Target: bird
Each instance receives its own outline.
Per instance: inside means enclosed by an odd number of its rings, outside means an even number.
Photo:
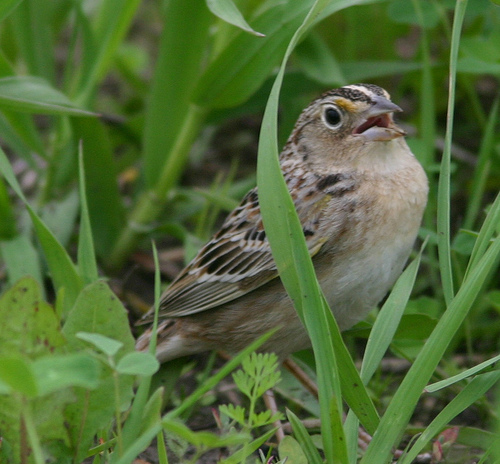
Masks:
[[[329,90],[310,103],[301,113],[280,155],[280,166],[298,216],[319,283],[341,330],[346,330],[364,318],[384,297],[403,270],[416,240],[428,196],[428,181],[424,170],[406,143],[405,132],[393,121],[393,113],[403,111],[391,99],[387,91],[376,85],[359,83]],[[311,346],[310,340],[279,277],[261,217],[258,187],[246,194],[239,205],[227,217],[220,228],[166,289],[160,300],[156,357],[162,363],[178,358],[212,350],[236,353],[271,329],[277,330],[258,350],[264,352],[274,352],[282,362],[293,353]],[[152,331],[151,325],[137,340],[136,348],[143,351],[148,349]],[[152,308],[139,323],[151,324],[155,315]]]

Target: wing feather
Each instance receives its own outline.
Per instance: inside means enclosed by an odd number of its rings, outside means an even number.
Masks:
[[[159,315],[163,318],[188,316],[211,309],[233,300],[265,284],[278,276],[277,270],[263,226],[261,218],[257,191],[256,187],[246,195],[239,206],[228,216],[221,228],[171,284],[162,296]],[[341,211],[336,219],[321,220],[327,209],[331,212],[331,205],[327,208],[328,203],[332,200],[332,193],[317,190],[318,178],[305,180],[299,189],[291,189],[293,199],[302,224],[306,240],[311,256],[317,254],[325,242],[335,236],[335,227],[325,230],[323,224],[338,224],[338,229],[342,228]],[[143,318],[144,322],[152,320],[152,310]],[[298,190],[306,193],[299,199],[293,196]]]

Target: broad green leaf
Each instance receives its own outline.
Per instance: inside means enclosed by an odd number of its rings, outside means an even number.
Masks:
[[[35,230],[38,239],[42,247],[51,275],[53,283],[57,291],[63,288],[65,289],[63,306],[66,311],[70,309],[74,303],[83,285],[82,281],[70,257],[65,249],[40,219],[36,213],[27,205]]]
[[[252,29],[245,20],[243,16],[235,4],[232,0],[206,0],[208,7],[212,13],[224,21],[229,23],[245,31],[260,37],[264,35]]]
[[[117,371],[122,374],[148,376],[150,376],[157,372],[159,367],[159,364],[155,357],[148,353],[136,352],[131,352],[121,358],[116,367]]]
[[[36,381],[38,387],[39,395],[44,395],[64,389],[71,386],[77,386],[89,389],[93,389],[97,387],[99,383],[100,366],[97,360],[88,354],[82,353],[75,353],[64,355],[53,355],[44,357],[39,359],[34,362],[32,368]]]
[[[75,334],[78,339],[83,340],[91,344],[96,348],[101,351],[108,356],[112,357],[123,347],[123,343],[112,338],[96,333],[79,332]]]
[[[135,343],[131,334],[126,310],[104,281],[98,281],[87,286],[80,294],[74,308],[69,313],[63,328],[63,332],[66,336],[71,346],[74,348],[80,349],[86,346],[76,335],[81,332],[87,332],[93,334],[99,334],[104,337],[118,343],[122,343],[121,353],[126,353],[134,350]],[[97,339],[92,337],[93,343],[100,343],[104,338]]]
[[[35,397],[39,392],[35,376],[31,364],[20,356],[0,356],[0,380],[12,391],[18,394],[31,398]]]
[[[133,351],[135,343],[131,333],[126,310],[115,295],[111,291],[105,282],[99,281],[86,286],[80,294],[68,316],[63,328],[63,334],[67,337],[69,349],[73,351],[79,351],[88,347],[87,343],[77,338],[76,334],[83,331],[98,334],[123,344],[116,355],[118,361],[126,354]],[[128,406],[132,396],[133,376],[119,376],[116,386],[111,369],[107,367],[103,367],[98,388],[90,391],[75,386],[76,401],[68,405],[66,413],[70,426],[68,432],[75,447],[74,454],[76,462],[82,461],[93,441],[96,430],[108,424],[115,415],[117,406],[122,409]]]
[[[286,459],[286,463],[291,464],[308,464],[308,460],[303,450],[301,445],[295,439],[290,436],[285,436],[278,446],[280,461]]]
[[[74,104],[62,93],[52,87],[42,78],[27,76],[17,76],[15,77],[6,77],[0,79],[0,108],[5,108],[16,111],[40,114],[52,114],[80,116],[96,116],[95,114],[79,108]]]
[[[2,433],[3,443],[9,443],[14,455],[20,456],[20,436],[27,433],[21,430],[21,416],[31,421],[31,425],[44,446],[50,447],[58,443],[67,443],[67,435],[63,411],[67,404],[75,399],[68,390],[63,390],[51,395],[37,396],[42,393],[34,367],[39,359],[58,356],[66,342],[61,334],[59,318],[51,307],[44,302],[37,282],[32,277],[25,277],[4,294],[0,300],[0,355],[0,369],[6,377],[2,383],[4,393],[6,384],[10,390],[25,395],[25,400],[21,401],[19,394],[0,395],[0,429]],[[61,459],[66,454],[60,454]]]
[[[291,411],[287,409],[287,416],[289,420],[292,427],[293,433],[296,439],[300,445],[307,459],[310,464],[322,464],[323,461],[306,428],[296,415]],[[281,456],[281,449],[280,451],[280,458]]]
[[[52,353],[65,343],[64,338],[61,334],[59,321],[52,307],[43,301],[39,285],[32,277],[24,277],[3,295],[0,300],[0,342],[0,354],[4,356],[25,356],[30,359]]]

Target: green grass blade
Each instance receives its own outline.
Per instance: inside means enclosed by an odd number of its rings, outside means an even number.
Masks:
[[[10,198],[5,184],[0,177],[0,216],[2,219],[0,222],[0,240],[8,240],[13,238],[18,234],[17,230],[16,219],[12,202]]]
[[[393,398],[381,420],[380,425],[361,462],[365,464],[376,462],[382,462],[390,456],[391,448],[398,443],[411,416],[421,394],[449,344],[467,315],[485,280],[494,267],[498,262],[500,254],[500,237],[497,237],[481,259],[463,282],[461,287],[453,299],[411,367]]]
[[[43,290],[43,266],[34,244],[28,235],[20,234],[7,240],[0,240],[0,249],[1,255],[8,277],[9,283],[12,285],[21,278],[28,275],[33,277],[39,284]]]
[[[201,65],[204,58],[208,39],[208,31],[213,17],[205,5],[198,0],[173,0],[166,3],[165,22],[159,46],[159,52],[146,111],[143,137],[144,149],[144,174],[148,187],[152,188],[158,183],[160,175],[168,157],[181,156],[172,150],[189,115],[191,91],[199,77]],[[186,28],[189,24],[189,40],[186,40]],[[189,148],[194,137],[189,142]],[[211,92],[207,92],[207,99]]]
[[[302,450],[305,454],[310,464],[322,464],[323,461],[307,430],[303,424],[295,414],[291,411],[287,409],[286,413],[292,427],[293,434],[301,446]]]
[[[317,366],[322,435],[327,462],[345,462],[347,452],[340,414],[341,408],[341,390],[336,358],[331,336],[328,329],[335,328],[336,324],[329,309],[325,304],[305,242],[300,222],[297,216],[279,165],[277,147],[277,115],[279,95],[286,63],[293,49],[327,4],[327,2],[316,1],[289,44],[286,53],[270,94],[264,115],[259,142],[259,153],[257,174],[261,211],[266,231],[281,278],[301,318],[304,322],[312,342]],[[330,405],[332,400],[337,402],[334,408]]]
[[[498,226],[500,223],[500,194],[498,194],[486,218],[474,245],[466,272],[466,275],[475,267],[478,261],[482,256],[489,245],[492,237],[498,230]]]
[[[74,131],[75,139],[84,141],[82,147],[86,181],[85,189],[94,243],[97,254],[105,260],[108,256],[110,250],[116,241],[125,223],[125,213],[120,194],[117,179],[117,172],[114,159],[114,155],[109,135],[102,123],[99,119],[81,118],[72,118],[71,122]]]
[[[424,245],[415,259],[405,270],[399,278],[393,288],[389,296],[381,309],[372,329],[366,347],[361,370],[361,378],[365,384],[370,380],[392,341],[411,294],[415,281],[419,267]]]
[[[438,191],[437,220],[438,246],[438,252],[444,298],[448,305],[451,301],[454,294],[451,258],[450,211],[451,146],[452,142],[456,78],[456,67],[462,26],[467,4],[467,0],[457,0],[456,4],[451,43],[449,79],[449,89],[445,143],[439,178]]]
[[[496,362],[500,361],[500,355],[498,355],[481,363],[458,374],[438,382],[431,384],[426,387],[425,391],[431,393],[447,387],[451,385],[474,375],[490,366]]]
[[[496,130],[500,98],[497,98],[492,106],[483,137],[478,156],[478,160],[470,188],[470,196],[467,207],[465,221],[464,219],[463,229],[472,229],[477,219],[484,194],[487,180],[493,159]]]
[[[161,423],[159,422],[151,426],[139,435],[137,439],[133,441],[130,445],[124,452],[120,457],[118,452],[114,452],[110,461],[111,464],[128,464],[132,463],[139,454],[146,449],[151,442],[158,434],[162,429]]]
[[[22,112],[41,114],[71,115],[76,116],[95,116],[97,114],[81,109],[62,93],[55,89],[45,80],[41,78],[28,76],[15,76],[0,78],[0,107]]]
[[[346,79],[343,72],[342,67],[339,61],[334,55],[332,51],[328,45],[319,34],[312,32],[301,42],[295,51],[295,57],[300,65],[304,73],[312,79],[327,85],[334,86],[341,86],[349,83]]]
[[[404,271],[395,284],[391,292],[379,313],[372,329],[366,346],[361,369],[361,376],[362,384],[367,385],[379,365],[391,342],[397,329],[413,288],[420,263],[422,252],[425,246],[425,242],[419,253],[413,262]],[[351,414],[355,413],[357,417],[362,419],[364,415],[360,414],[357,410],[351,407],[354,411],[350,411],[345,423],[346,432],[348,443],[348,447],[351,453],[352,459],[356,456],[358,447],[358,427],[359,421]],[[369,428],[365,419],[362,423],[368,433],[373,435],[379,423],[378,421],[375,428]]]
[[[117,49],[128,30],[141,0],[106,0],[100,3],[100,9],[98,18],[96,20],[97,26],[94,41],[94,46],[89,48],[94,51],[94,56],[90,59],[85,61],[86,67],[81,71],[83,78],[80,80],[82,87],[78,93],[77,101],[85,105],[87,104],[95,88],[108,70]]]
[[[410,464],[429,441],[434,437],[456,417],[467,408],[476,402],[500,380],[500,371],[490,372],[476,377],[450,402],[441,411],[427,427],[422,433],[406,455],[399,464]]]
[[[265,37],[256,37],[240,31],[209,65],[204,73],[200,78],[193,94],[193,102],[200,106],[211,108],[219,108],[235,106],[247,100],[262,84],[279,62],[294,32],[299,26],[311,5],[313,0],[295,0],[283,3],[277,3],[262,11],[251,23],[253,28],[263,33]]]
[[[241,462],[245,462],[249,455],[259,449],[265,442],[271,438],[276,431],[276,429],[272,429],[244,446],[245,447],[237,451],[230,457],[221,461],[221,464],[236,464]]]
[[[83,150],[81,142],[78,150],[79,170],[79,180],[80,212],[80,227],[78,245],[78,265],[80,274],[85,285],[93,282],[98,279],[98,275],[97,264],[95,258],[93,239],[88,208],[86,192],[85,171],[83,159]]]
[[[140,379],[138,388],[127,420],[122,430],[123,438],[123,443],[131,443],[136,439],[137,431],[140,430],[144,409],[148,400],[148,396],[150,389],[152,380],[151,376],[143,376]],[[155,311],[149,348],[149,353],[154,356],[156,352],[158,316],[160,302],[161,288],[161,280],[157,249],[153,242],[153,253],[155,265]]]
[[[18,183],[7,158],[0,148],[0,171],[8,182],[10,186],[25,204],[27,208],[34,226],[36,234],[42,247],[55,288],[57,292],[64,288],[64,292],[65,298],[63,307],[67,311],[72,307],[78,295],[83,287],[83,283],[74,264],[64,248],[28,203]]]
[[[250,27],[237,7],[232,0],[206,0],[207,5],[211,12],[223,20],[245,31],[257,36],[262,37],[262,33],[256,31]]]
[[[344,343],[338,327],[334,318],[329,316],[328,320],[331,337],[336,358],[336,362],[340,376],[341,391],[344,399],[353,413],[357,416],[368,433],[373,434],[378,426],[380,421],[377,411],[365,386],[367,382],[363,381]],[[324,307],[328,307],[326,301]]]
[[[46,151],[41,138],[34,125],[32,116],[29,114],[21,113],[14,110],[3,109],[0,119],[0,130],[4,143],[8,144],[12,150],[20,157],[24,158],[30,165],[36,169],[36,164],[33,160],[33,151],[46,160]]]
[[[28,69],[29,74],[42,77],[53,83],[55,79],[54,51],[54,46],[51,28],[51,15],[53,6],[52,2],[47,3],[43,0],[23,0],[12,13],[9,19],[13,20],[13,26],[12,30],[16,44]]]

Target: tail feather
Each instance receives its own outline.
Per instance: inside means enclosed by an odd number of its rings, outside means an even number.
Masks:
[[[200,343],[194,343],[183,337],[177,327],[179,320],[169,319],[159,323],[157,330],[157,339],[156,356],[159,362],[163,363],[171,360],[205,351],[207,348],[203,347]],[[136,350],[141,351],[148,351],[152,335],[152,328],[148,328],[136,341]]]

